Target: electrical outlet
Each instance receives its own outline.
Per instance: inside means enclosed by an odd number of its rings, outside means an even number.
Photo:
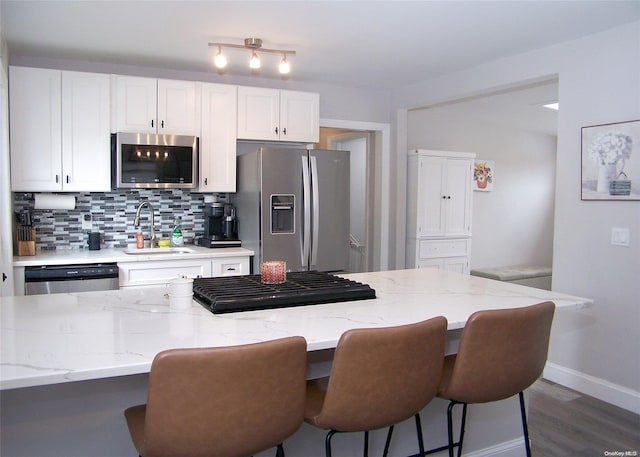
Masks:
[[[613,227],[611,233],[611,245],[624,246],[629,246],[630,240],[630,232],[628,228],[617,228]]]
[[[92,228],[92,215],[89,213],[87,213],[82,216],[82,230],[91,230]]]

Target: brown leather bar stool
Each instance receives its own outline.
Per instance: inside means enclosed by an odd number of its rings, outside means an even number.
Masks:
[[[290,337],[261,343],[227,347],[182,349],[174,349],[161,352],[153,359],[149,378],[147,404],[127,408],[124,412],[134,446],[142,457],[246,457],[263,450],[278,446],[277,456],[284,456],[281,442],[298,430],[303,421],[305,397],[307,346],[303,337]]]
[[[419,449],[424,451],[419,412],[433,399],[437,391],[442,371],[447,324],[445,317],[437,317],[426,321],[394,327],[349,330],[342,335],[337,345],[329,378],[308,382],[305,420],[311,424],[328,431],[325,442],[326,457],[331,457],[331,438],[337,432],[365,432],[364,455],[368,456],[368,431],[390,426],[415,416]],[[387,455],[391,435],[389,433],[383,455]]]
[[[458,457],[461,455],[466,417],[467,404],[484,403],[502,400],[519,394],[523,431],[527,457],[531,455],[523,391],[536,381],[541,375],[547,359],[550,333],[555,306],[551,301],[526,307],[501,310],[480,311],[471,315],[463,329],[457,354],[445,357],[442,381],[438,393],[438,397],[450,400],[447,413],[448,429],[448,444],[449,456],[453,457],[453,448],[458,446]],[[459,442],[453,443],[452,410],[456,404],[463,404]]]

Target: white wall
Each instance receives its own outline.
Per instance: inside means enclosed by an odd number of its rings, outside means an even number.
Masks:
[[[457,151],[477,153],[477,160],[494,160],[494,190],[490,192],[474,192],[472,230],[473,236],[471,262],[471,269],[525,264],[547,266],[552,266],[553,222],[556,155],[556,137],[515,128],[483,118],[479,112],[466,110],[465,103],[409,111],[407,141],[410,149],[418,148]]]
[[[595,305],[581,311],[557,313],[555,320],[546,376],[632,410],[640,411],[640,358],[637,351],[640,346],[640,309],[640,202],[592,202],[580,200],[580,130],[583,126],[640,119],[640,21],[572,41],[487,63],[469,70],[441,77],[399,90],[395,95],[394,104],[400,111],[407,108],[430,105],[528,82],[545,80],[558,74],[561,108],[558,119],[558,138],[553,269],[554,273],[553,290],[593,298]],[[611,227],[628,227],[631,238],[629,247],[610,246]],[[398,191],[404,188],[406,179],[402,157],[398,154]],[[405,217],[401,207],[396,218],[399,225]],[[397,130],[403,131],[403,117],[399,115]]]

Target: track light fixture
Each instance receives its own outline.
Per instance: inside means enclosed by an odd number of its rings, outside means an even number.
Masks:
[[[278,67],[280,73],[285,75],[290,73],[290,65],[287,59],[287,55],[296,55],[296,51],[292,50],[285,50],[262,48],[262,40],[258,38],[246,38],[243,45],[238,44],[220,43],[207,43],[211,47],[217,47],[218,50],[214,58],[214,64],[216,68],[221,69],[225,68],[227,64],[226,56],[222,52],[222,48],[226,48],[247,49],[251,50],[251,55],[249,65],[252,70],[256,70],[260,68],[261,64],[258,52],[263,53],[271,53],[282,54],[282,59]]]

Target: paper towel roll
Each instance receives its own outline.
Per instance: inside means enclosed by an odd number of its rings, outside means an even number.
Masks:
[[[75,196],[70,195],[52,194],[34,194],[35,201],[34,204],[34,209],[53,209],[64,210],[75,209]]]

